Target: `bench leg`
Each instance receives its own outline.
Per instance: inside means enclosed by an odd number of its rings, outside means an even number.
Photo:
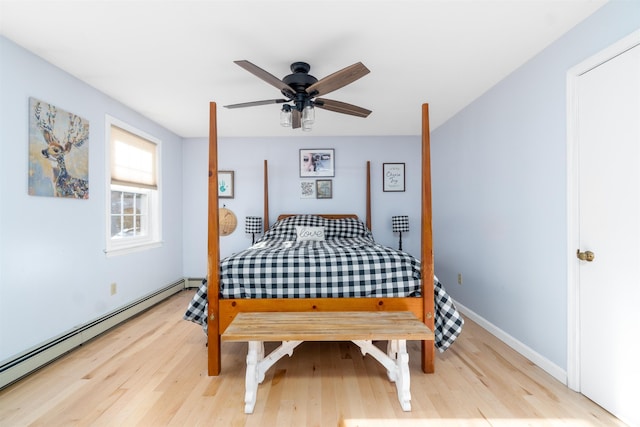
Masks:
[[[391,360],[395,362],[398,357],[398,340],[388,340],[387,343],[387,355]],[[390,381],[395,382],[397,378],[396,370],[392,371],[386,371]]]
[[[286,355],[291,356],[294,349],[303,341],[285,341],[277,348],[265,357],[264,348],[264,343],[261,341],[248,341],[249,348],[246,361],[247,365],[245,384],[245,413],[249,414],[253,413],[257,398],[257,393],[258,385],[263,382],[267,370],[281,358]]]
[[[246,367],[245,390],[245,407],[244,412],[248,414],[252,413],[256,404],[258,384],[263,380],[259,378],[258,366],[264,356],[264,344],[260,341],[248,341],[248,354],[246,360],[247,367]]]
[[[396,365],[398,370],[397,375],[396,385],[399,401],[404,411],[411,411],[411,406],[410,399],[411,401],[410,386],[410,374],[408,364],[409,356],[406,347],[406,340],[398,340],[397,343],[398,348],[397,352]]]
[[[387,369],[387,374],[389,379],[396,384],[398,399],[403,410],[406,411],[411,411],[410,378],[410,374],[408,364],[408,355],[406,347],[406,340],[389,340],[386,354],[373,345],[371,341],[355,340],[353,342],[360,347],[363,355],[369,354],[373,357]]]

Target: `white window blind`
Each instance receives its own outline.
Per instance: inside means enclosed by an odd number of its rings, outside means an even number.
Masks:
[[[111,183],[115,185],[121,185],[157,189],[156,162],[157,149],[156,144],[113,125],[111,127]]]

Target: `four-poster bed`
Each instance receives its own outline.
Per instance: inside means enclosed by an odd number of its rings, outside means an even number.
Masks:
[[[434,276],[431,221],[430,150],[428,104],[422,106],[422,147],[421,262],[419,262],[419,292],[410,296],[375,297],[251,298],[225,297],[221,295],[218,214],[217,172],[218,168],[217,126],[216,103],[210,103],[209,165],[208,238],[208,257],[207,286],[208,310],[206,319],[208,340],[208,374],[215,376],[221,372],[221,336],[238,312],[306,312],[367,311],[371,312],[390,311],[410,311],[428,327],[431,331],[435,331],[434,324],[436,309],[434,305]],[[427,373],[434,372],[435,347],[433,340],[422,341],[422,370]],[[267,162],[265,159],[264,184],[264,221],[265,233],[269,228],[269,215]],[[370,165],[367,161],[366,224],[367,231],[371,229]],[[355,215],[321,215],[327,218],[353,218]],[[435,293],[444,292],[436,281]],[[288,215],[278,217],[277,225]],[[462,322],[460,318],[458,326],[460,329]]]

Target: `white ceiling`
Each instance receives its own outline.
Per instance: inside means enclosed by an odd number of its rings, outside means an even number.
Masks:
[[[0,34],[185,138],[208,136],[209,101],[217,102],[218,136],[298,136],[302,132],[279,126],[279,106],[271,105],[229,110],[223,105],[282,97],[278,90],[233,63],[244,58],[280,78],[290,73],[289,65],[297,60],[310,63],[311,73],[318,79],[361,60],[371,71],[366,77],[325,96],[373,110],[372,114],[365,119],[318,109],[313,131],[307,135],[417,135],[421,133],[420,104],[430,103],[431,128],[434,129],[604,4],[607,0],[443,0],[345,1],[309,0],[286,1],[152,0],[127,1],[61,0],[0,0]]]

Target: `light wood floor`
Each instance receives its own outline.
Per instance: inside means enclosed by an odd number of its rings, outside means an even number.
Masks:
[[[222,374],[218,377],[207,377],[205,337],[200,327],[181,318],[194,291],[184,291],[123,325],[101,336],[50,365],[0,392],[0,426],[86,426],[279,426],[401,426],[623,426],[621,422],[581,395],[571,391],[468,319],[461,336],[447,352],[438,355],[435,375],[423,375],[419,367],[417,342],[408,343],[410,356],[412,412],[404,413],[397,402],[395,386],[389,382],[383,368],[369,356],[363,357],[353,343],[303,343],[290,358],[285,357],[267,372],[264,383],[260,385],[254,415],[243,414],[245,343],[223,343]]]

